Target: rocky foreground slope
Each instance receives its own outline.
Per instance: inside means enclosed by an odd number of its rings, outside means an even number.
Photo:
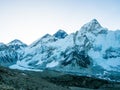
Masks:
[[[45,80],[41,77],[38,75],[41,73],[30,72],[29,75],[26,71],[24,72],[16,70],[11,70],[7,68],[1,67],[0,68],[0,90],[70,90],[66,88],[61,86],[58,86],[49,82]]]
[[[27,71],[11,70],[7,68],[1,67],[0,68],[0,90],[97,90],[119,90],[120,88],[120,83],[112,82],[105,80],[99,79],[92,77],[81,76],[66,74],[62,72],[58,72],[49,70],[50,71],[46,70],[43,72],[35,72]]]

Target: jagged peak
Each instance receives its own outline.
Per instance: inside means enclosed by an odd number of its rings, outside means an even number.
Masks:
[[[88,23],[91,24],[99,24],[101,26],[97,19],[93,19]]]
[[[92,19],[91,21],[86,24],[83,25],[82,28],[86,28],[88,31],[88,29],[91,30],[95,30],[101,28],[102,28],[102,27],[99,22],[95,19]]]
[[[46,41],[46,39],[49,39],[53,37],[53,36],[49,34],[46,34],[40,38],[32,43],[30,46],[30,47],[34,47],[40,44],[42,44],[40,43]]]
[[[96,20],[98,19],[93,19],[89,22],[98,23],[100,23]]]
[[[64,31],[64,30],[60,29],[54,34],[52,35],[59,39],[65,38],[68,34]]]
[[[25,45],[28,46],[25,44],[21,41],[17,39],[15,39],[7,44],[8,46],[11,45]]]
[[[106,33],[106,29],[101,26],[99,22],[95,19],[92,19],[91,21],[85,24],[81,27],[80,32],[83,33],[89,32],[94,34],[97,35],[98,35],[98,33],[102,32],[104,30]]]

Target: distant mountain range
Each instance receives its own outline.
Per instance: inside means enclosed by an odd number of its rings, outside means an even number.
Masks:
[[[53,35],[47,34],[45,35],[28,46],[20,41],[21,40],[14,40],[6,45],[2,43],[0,43],[0,63],[2,66],[6,66],[13,69],[28,70],[36,71],[40,71],[46,69],[50,69],[64,72],[73,74],[82,75],[93,76],[101,78],[103,78],[111,80],[119,80],[116,75],[120,75],[120,30],[112,31],[108,30],[107,28],[103,28],[96,19],[94,19],[82,26],[80,30],[70,34],[68,34],[63,30],[59,30]]]

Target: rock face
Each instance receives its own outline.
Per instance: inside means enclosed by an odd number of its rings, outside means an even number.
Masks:
[[[68,34],[63,30],[59,30],[52,36],[54,36],[59,39],[64,39]]]

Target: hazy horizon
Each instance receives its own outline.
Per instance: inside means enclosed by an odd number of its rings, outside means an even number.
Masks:
[[[97,19],[103,27],[105,27],[111,30],[113,30],[120,29],[120,10],[119,12],[120,7],[119,2],[120,4],[120,0],[74,0],[0,0],[0,42],[8,43],[9,42],[15,39],[18,39],[24,42],[25,43],[29,44],[46,34],[46,33],[53,34],[60,29],[64,30],[68,33],[70,33],[75,32],[75,31],[80,29],[82,25],[83,25],[93,19]]]

